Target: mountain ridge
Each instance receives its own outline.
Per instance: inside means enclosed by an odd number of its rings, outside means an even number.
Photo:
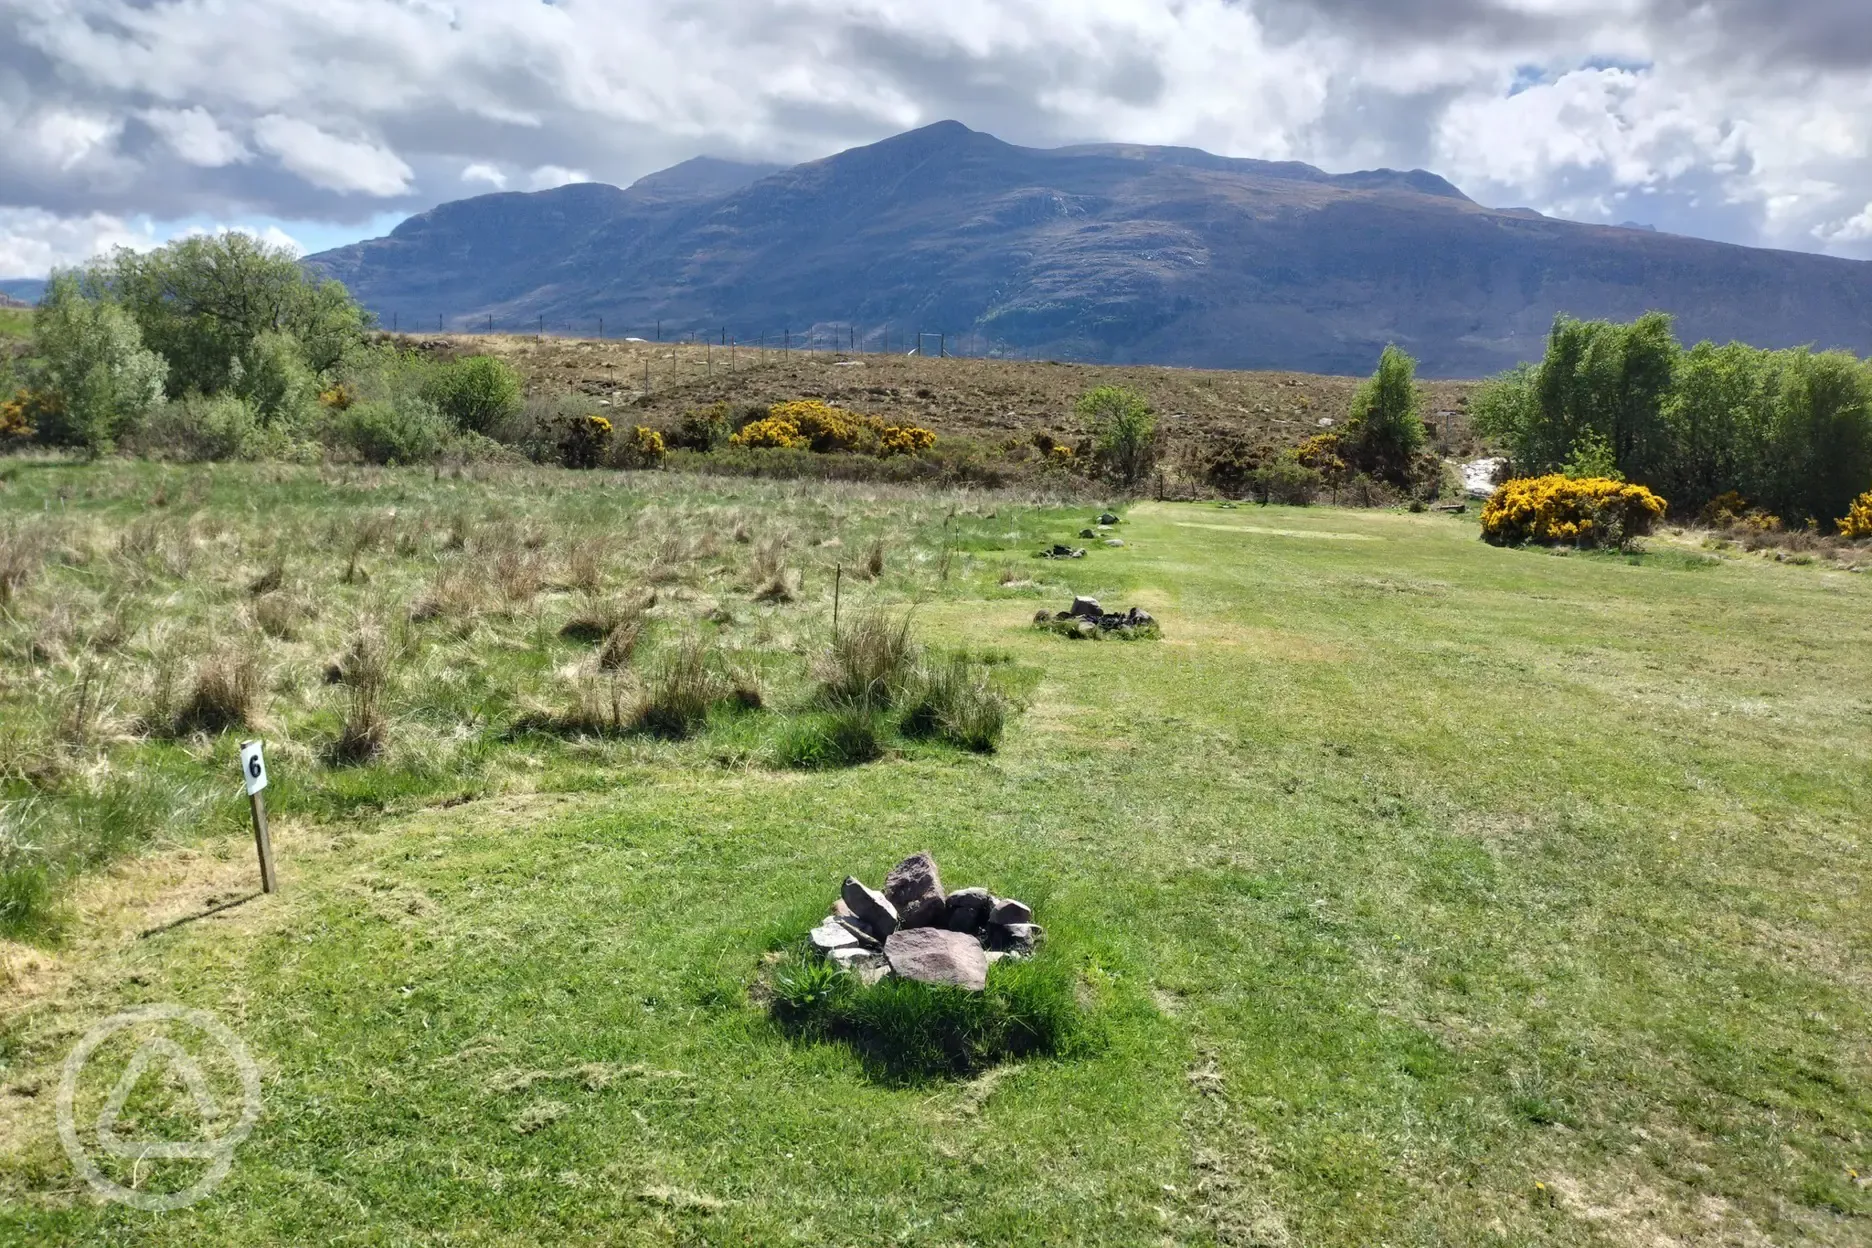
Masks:
[[[1536,356],[1555,313],[1628,318],[1657,307],[1677,315],[1684,334],[1762,344],[1872,347],[1872,263],[1750,248],[1639,229],[1562,221],[1527,210],[1488,209],[1428,170],[1328,173],[1309,165],[1218,156],[1196,149],[1108,143],[1053,149],[1022,148],[954,122],[943,122],[785,169],[702,158],[644,177],[626,189],[585,183],[532,194],[503,193],[440,205],[401,224],[390,235],[307,258],[310,267],[343,279],[379,315],[455,325],[604,322],[613,332],[723,332],[742,339],[846,324],[902,342],[919,329],[969,336],[987,350],[1110,362],[1364,372],[1389,341],[1418,354],[1429,376],[1479,376]]]

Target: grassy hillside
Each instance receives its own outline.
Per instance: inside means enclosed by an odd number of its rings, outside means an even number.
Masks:
[[[935,499],[875,489],[532,472],[457,481],[431,473],[16,465],[0,493],[0,525],[54,524],[57,556],[13,596],[1,673],[14,853],[22,810],[186,808],[141,855],[79,881],[62,925],[8,946],[0,1045],[0,1241],[26,1243],[540,1242],[917,1244],[1864,1243],[1872,1231],[1872,1003],[1866,979],[1872,629],[1862,575],[1708,552],[1662,537],[1643,556],[1556,555],[1483,546],[1469,517],[1145,503],[1083,561],[1033,560],[1039,542],[1070,538],[1091,513],[994,495]],[[821,915],[847,871],[872,879],[913,849],[933,850],[950,886],[979,883],[1032,900],[1088,1017],[1087,1046],[957,1079],[888,1079],[845,1048],[791,1038],[761,1005],[767,961]],[[161,1217],[93,1202],[53,1129],[60,1063],[92,1022],[146,1001],[211,1008],[248,1044],[263,1070],[264,1114],[212,1199]],[[991,658],[1026,706],[993,756],[911,742],[861,768],[789,771],[769,752],[829,631],[832,564],[844,564],[844,602],[908,608],[930,643]],[[658,587],[644,660],[691,627],[766,673],[766,709],[718,717],[692,741],[515,731],[533,706],[563,706],[588,676],[591,648],[559,632],[590,601],[575,563],[598,534],[597,596]],[[164,657],[181,682],[220,643],[261,653],[282,893],[256,899],[229,734],[160,740],[139,735]],[[346,695],[320,672],[369,615],[400,637],[387,755],[361,768],[327,763]],[[1071,642],[1029,623],[1076,592],[1157,614],[1162,642]],[[762,545],[781,540],[794,601],[760,603]],[[86,664],[110,673],[86,733],[69,730]],[[116,775],[144,776],[171,800],[105,803]],[[298,604],[288,634],[266,638],[257,613],[269,593]],[[880,536],[885,570],[875,585],[850,577]],[[152,1163],[139,1181],[174,1185],[176,1163]]]
[[[1195,449],[1236,441],[1289,445],[1320,431],[1322,420],[1343,423],[1359,379],[1308,374],[1069,364],[953,356],[938,358],[935,338],[928,341],[929,356],[778,349],[780,344],[720,346],[638,343],[609,339],[492,335],[431,335],[408,341],[429,352],[498,354],[520,370],[535,393],[573,391],[621,409],[625,417],[655,425],[674,425],[684,414],[718,401],[762,405],[799,397],[819,397],[885,418],[991,444],[1043,432],[1074,438],[1084,431],[1072,408],[1080,396],[1099,385],[1122,385],[1146,396],[1161,415],[1165,433]],[[1466,404],[1475,382],[1427,382],[1424,417],[1451,454],[1475,450],[1466,419]]]
[[[0,307],[0,342],[13,339],[25,339],[30,337],[32,314],[31,309]]]

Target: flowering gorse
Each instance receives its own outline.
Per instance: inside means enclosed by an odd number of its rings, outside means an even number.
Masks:
[[[1482,514],[1483,536],[1492,543],[1507,545],[1527,543],[1622,547],[1649,531],[1666,512],[1666,502],[1645,487],[1603,478],[1572,478],[1559,473],[1533,478],[1519,478],[1503,483],[1485,505]]]

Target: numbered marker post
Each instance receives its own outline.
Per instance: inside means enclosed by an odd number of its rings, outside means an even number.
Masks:
[[[249,796],[264,893],[270,894],[278,890],[265,810],[263,792],[268,782],[261,741],[251,740],[242,743],[240,749],[240,761],[244,784]]]

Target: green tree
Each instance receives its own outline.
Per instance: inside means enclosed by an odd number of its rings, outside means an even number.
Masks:
[[[1416,360],[1395,346],[1386,346],[1374,375],[1361,385],[1352,400],[1347,435],[1360,465],[1373,473],[1402,484],[1409,480],[1410,459],[1424,446],[1427,436],[1421,417],[1421,393],[1415,381]]]
[[[136,322],[122,308],[107,300],[87,298],[74,274],[55,274],[34,317],[34,345],[41,362],[41,383],[51,400],[39,429],[40,437],[56,444],[84,446],[93,456],[110,452],[116,440],[162,398],[166,365],[160,356],[144,348]]]
[[[143,255],[122,248],[86,272],[86,292],[118,302],[137,320],[146,344],[169,362],[168,389],[173,396],[193,390],[210,395],[232,387],[240,374],[252,374],[266,334],[285,334],[296,340],[305,363],[315,374],[330,371],[361,339],[371,320],[338,282],[311,277],[290,252],[241,232],[185,238]]]
[[[1672,449],[1663,413],[1681,350],[1671,331],[1671,317],[1651,312],[1629,325],[1561,317],[1555,320],[1535,387],[1541,415],[1529,448],[1530,468],[1547,472],[1561,467],[1585,434],[1597,434],[1610,444],[1618,468],[1630,478],[1644,484],[1658,483]]]
[[[1773,382],[1774,400],[1765,479],[1758,488],[1760,500],[1789,522],[1827,525],[1847,512],[1854,498],[1872,481],[1872,375],[1865,364],[1845,352],[1815,353],[1802,349],[1776,353],[1780,366]]]
[[[488,435],[520,410],[522,403],[522,385],[518,373],[503,361],[489,356],[471,356],[451,361],[437,369],[425,388],[425,396],[458,428]]]
[[[1149,471],[1155,456],[1156,419],[1149,404],[1142,396],[1121,387],[1100,385],[1087,393],[1076,404],[1077,413],[1091,422],[1096,449],[1126,485],[1133,485]]]

